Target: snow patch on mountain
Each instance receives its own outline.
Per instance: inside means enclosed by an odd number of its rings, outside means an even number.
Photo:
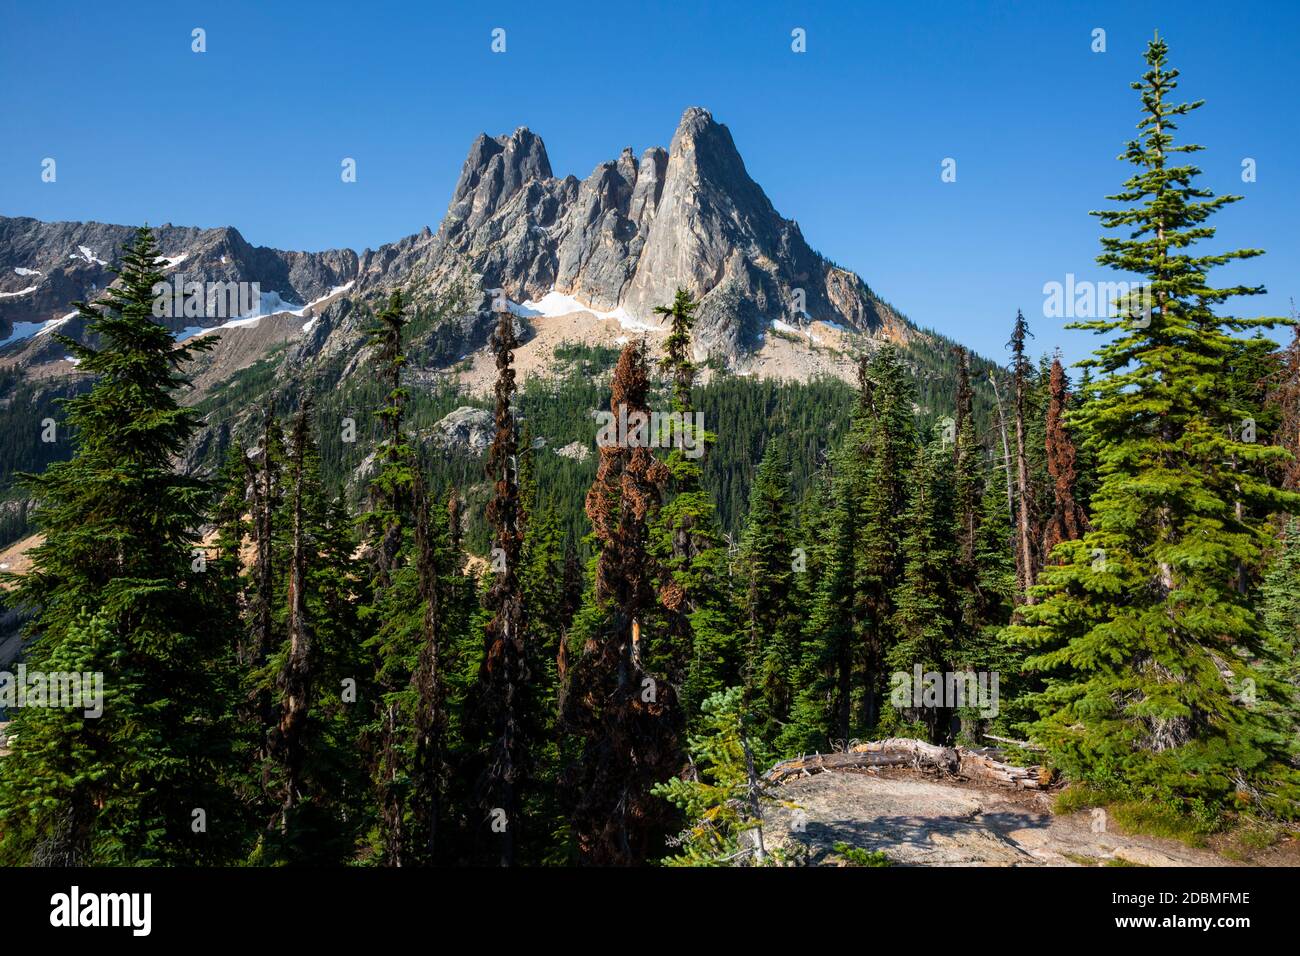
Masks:
[[[77,315],[77,310],[59,318],[40,322],[17,322],[13,324],[13,329],[9,337],[0,342],[0,349],[19,341],[44,334],[58,327]]]
[[[304,305],[284,301],[277,291],[264,292],[260,294],[259,307],[251,314],[239,317],[216,327],[209,328],[201,326],[187,327],[176,334],[176,341],[181,342],[190,338],[217,331],[237,328],[254,327],[264,318],[274,315],[287,314],[297,317],[304,317],[308,311],[329,299],[351,288],[355,282],[351,281],[333,288],[326,294]],[[303,332],[309,332],[316,322],[316,318],[312,318],[303,327]]]
[[[775,330],[789,334],[805,337],[810,341],[818,344],[821,340],[810,331],[800,328],[778,319],[773,319],[770,326]]]
[[[84,245],[78,245],[79,253],[70,253],[68,259],[81,259],[90,264],[95,264],[103,266],[109,264],[104,260],[100,259],[93,250]]]
[[[601,319],[613,319],[626,329],[640,331],[662,331],[662,326],[645,323],[633,316],[621,305],[610,311],[602,311],[581,303],[573,296],[560,293],[551,288],[540,300],[526,300],[521,304],[509,303],[511,311],[522,317],[555,317],[578,313],[587,313]]]

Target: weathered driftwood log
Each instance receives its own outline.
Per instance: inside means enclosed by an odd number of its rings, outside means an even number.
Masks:
[[[882,741],[856,744],[844,752],[805,756],[781,762],[774,766],[764,777],[770,782],[778,783],[795,776],[822,771],[888,766],[907,766],[932,769],[950,773],[958,772],[960,761],[957,751],[919,741],[900,738],[890,738]]]
[[[972,751],[961,748],[960,774],[969,778],[982,780],[1021,789],[1039,789],[1045,778],[1043,771],[1038,766],[1022,767],[1011,765],[996,759],[987,751]]]
[[[777,763],[763,778],[770,783],[778,784],[793,777],[825,771],[861,769],[873,767],[903,766],[936,771],[1018,789],[1037,789],[1046,781],[1039,767],[1016,767],[996,759],[993,755],[998,752],[985,749],[974,751],[963,748],[949,748],[904,738],[889,738],[879,741],[854,744],[843,752],[809,755]]]

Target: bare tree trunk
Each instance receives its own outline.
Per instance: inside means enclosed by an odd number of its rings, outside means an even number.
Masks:
[[[420,828],[424,865],[432,865],[440,813],[444,755],[445,696],[442,678],[442,650],[439,623],[439,591],[437,562],[432,537],[430,508],[423,480],[423,465],[417,465],[414,491],[416,560],[419,591],[423,606],[421,620],[422,645],[417,668],[411,679],[418,696],[415,724],[416,738],[415,796],[413,801]]]
[[[756,865],[764,866],[766,855],[762,823],[762,813],[760,801],[760,782],[755,770],[753,756],[747,733],[744,729],[742,717],[741,739],[746,762],[747,784],[747,795],[750,812],[757,824],[754,828],[755,838],[755,855]]]
[[[990,372],[989,377],[994,391],[999,421],[1000,436],[1004,454],[1004,473],[1006,481],[1006,492],[1009,520],[1014,520],[1015,516],[1011,470],[1011,460],[1006,423],[1000,392],[995,376]]]
[[[272,545],[274,498],[274,482],[271,449],[271,429],[276,426],[272,411],[268,405],[265,414],[262,447],[262,467],[259,475],[260,485],[256,497],[259,508],[257,516],[257,529],[258,621],[253,660],[259,665],[264,661],[272,641],[272,596],[274,585],[272,561]]]
[[[1016,456],[1018,505],[1017,514],[1017,531],[1019,543],[1019,557],[1022,598],[1024,604],[1031,605],[1036,602],[1031,590],[1034,583],[1035,574],[1031,531],[1029,517],[1029,492],[1028,469],[1024,433],[1023,384],[1018,379],[1015,409]]]
[[[292,453],[293,474],[292,541],[288,585],[288,627],[290,647],[281,681],[284,695],[279,725],[287,777],[282,816],[282,830],[287,830],[287,817],[300,796],[303,753],[303,739],[309,714],[312,679],[312,643],[305,601],[305,568],[306,564],[303,519],[304,462],[308,440],[307,407],[304,403],[294,422]]]

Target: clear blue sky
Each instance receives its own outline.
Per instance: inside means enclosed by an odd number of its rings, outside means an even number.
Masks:
[[[556,174],[583,177],[625,146],[667,145],[683,107],[702,104],[730,128],[752,175],[820,252],[854,270],[907,315],[999,359],[1017,306],[1031,318],[1040,350],[1060,345],[1072,360],[1091,349],[1091,337],[1042,318],[1043,284],[1071,273],[1097,279],[1098,224],[1089,215],[1128,173],[1115,158],[1133,130],[1142,49],[1156,27],[1169,41],[1185,97],[1209,102],[1184,124],[1184,134],[1209,148],[1198,157],[1208,186],[1248,197],[1217,218],[1223,245],[1262,246],[1269,254],[1232,270],[1229,278],[1266,283],[1270,295],[1242,305],[1249,314],[1286,314],[1300,279],[1300,140],[1294,67],[1300,3],[956,3],[679,3],[313,3],[294,13],[283,3],[0,3],[0,86],[6,93],[0,137],[0,213],[41,218],[236,226],[251,243],[293,249],[376,246],[439,222],[472,137],[528,126],[543,136]],[[342,157],[358,160],[358,183],[340,183]],[[1257,160],[1258,182],[1240,182],[1242,158]],[[192,28],[206,29],[208,53],[191,53]],[[807,29],[807,53],[792,54],[790,31]],[[41,183],[40,162],[57,159],[58,182]],[[941,183],[940,162],[957,159],[957,182]],[[489,50],[494,27],[506,28],[506,54]],[[1107,53],[1091,53],[1091,30],[1107,32]]]

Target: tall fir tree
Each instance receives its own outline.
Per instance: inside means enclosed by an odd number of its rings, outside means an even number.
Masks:
[[[646,861],[670,828],[669,806],[650,790],[680,770],[682,718],[674,687],[662,674],[647,670],[653,636],[642,627],[656,603],[648,544],[649,530],[668,472],[650,451],[649,376],[644,342],[626,345],[613,375],[610,409],[614,423],[627,422],[627,434],[602,438],[597,476],[587,496],[587,510],[599,548],[588,624],[579,657],[567,666],[563,722],[582,745],[567,782],[573,801],[573,826],[579,859],[586,864],[631,864]]]
[[[860,497],[861,530],[857,546],[855,586],[861,611],[856,615],[866,628],[860,640],[862,683],[861,724],[865,731],[879,722],[886,693],[886,658],[899,639],[894,620],[896,590],[904,575],[905,554],[904,543],[908,530],[906,515],[910,501],[910,481],[918,444],[915,416],[915,386],[894,345],[881,346],[869,365],[871,414],[865,424],[867,439],[859,446],[867,457],[855,491]]]
[[[377,324],[369,329],[369,342],[380,379],[387,390],[384,403],[376,413],[380,426],[380,442],[375,454],[375,473],[368,485],[369,510],[363,517],[362,522],[367,532],[375,570],[374,581],[377,588],[389,585],[410,522],[412,493],[414,486],[414,453],[403,430],[403,423],[409,401],[409,391],[402,383],[402,375],[407,361],[404,342],[405,330],[409,322],[401,292],[393,292],[386,305],[376,316]]]
[[[405,704],[414,733],[410,774],[412,778],[411,799],[415,853],[412,861],[427,866],[436,862],[437,840],[444,807],[447,766],[447,684],[444,672],[446,663],[442,583],[445,564],[440,552],[431,499],[423,477],[423,466],[415,471],[412,500],[414,511],[412,569],[407,569],[407,577],[413,575],[418,611],[417,650]]]
[[[372,358],[387,392],[377,413],[381,435],[368,488],[369,510],[361,517],[371,564],[370,603],[363,610],[363,621],[372,630],[368,642],[376,663],[376,718],[365,739],[370,753],[377,811],[375,858],[384,865],[398,867],[430,862],[437,817],[438,766],[434,739],[439,715],[422,706],[422,699],[436,689],[428,683],[439,676],[427,633],[432,623],[426,599],[428,584],[427,561],[411,562],[413,550],[423,559],[427,553],[427,541],[416,547],[416,515],[427,511],[427,502],[417,500],[418,462],[403,427],[409,394],[401,379],[406,360],[404,333],[408,320],[402,294],[394,291],[370,331]]]
[[[274,819],[252,860],[258,863],[336,863],[351,859],[368,800],[366,782],[355,744],[363,723],[355,703],[358,693],[369,693],[356,608],[353,524],[341,500],[328,498],[321,479],[319,456],[312,423],[313,403],[305,392],[291,421],[285,459],[286,486],[279,513],[275,516],[277,560],[275,638],[266,668],[254,673],[272,692],[273,721],[267,732],[268,748],[260,774]]]
[[[894,615],[896,590],[905,570],[903,549],[911,473],[915,457],[914,386],[894,346],[886,344],[861,365],[858,399],[850,429],[834,455],[828,493],[830,510],[816,563],[818,568],[802,645],[798,690],[790,722],[778,737],[777,748],[783,752],[818,749],[846,741],[858,731],[871,733],[881,721],[887,696],[886,660],[898,637]]]
[[[789,720],[798,688],[796,677],[802,654],[800,607],[798,586],[801,561],[806,567],[806,553],[801,557],[795,550],[788,475],[789,463],[785,443],[775,436],[768,443],[751,488],[750,506],[738,562],[742,574],[744,622],[746,630],[746,705],[754,717],[756,735],[769,746]]]
[[[528,424],[521,434],[519,494],[525,520],[519,585],[530,625],[525,650],[529,681],[532,786],[522,794],[525,804],[522,812],[528,823],[523,862],[560,862],[567,839],[567,825],[560,800],[559,785],[561,739],[556,722],[558,691],[557,658],[565,645],[581,595],[582,582],[569,580],[571,558],[576,566],[576,555],[565,535],[555,506],[543,499],[541,487],[536,481],[534,443]]]
[[[306,518],[306,490],[310,432],[309,420],[310,399],[304,398],[293,420],[289,450],[290,490],[290,549],[286,601],[287,619],[286,624],[288,647],[278,681],[281,696],[278,726],[278,745],[285,771],[284,794],[282,802],[282,829],[288,829],[288,817],[302,796],[304,755],[315,680],[315,626],[307,607],[307,569],[311,545]]]
[[[660,444],[671,448],[663,463],[667,470],[667,500],[658,510],[650,532],[650,550],[657,568],[657,582],[664,636],[652,665],[661,666],[678,691],[679,699],[688,719],[698,713],[702,701],[736,679],[735,608],[731,598],[727,555],[717,523],[713,499],[703,487],[703,469],[707,449],[715,438],[697,422],[692,396],[697,370],[693,360],[693,327],[697,305],[684,289],[678,288],[671,306],[654,309],[671,323],[659,368],[670,377],[675,433],[660,435]]]
[[[1278,366],[1275,371],[1268,398],[1271,405],[1276,409],[1278,420],[1278,444],[1291,454],[1291,458],[1278,467],[1281,472],[1281,486],[1288,491],[1300,491],[1300,324],[1293,328],[1292,339],[1278,357]]]
[[[956,525],[959,559],[967,576],[971,573],[975,560],[975,543],[978,531],[982,493],[981,452],[973,410],[973,391],[970,379],[970,353],[964,348],[958,348],[958,382],[955,413],[951,438],[954,462]]]
[[[908,532],[904,542],[905,566],[903,575],[895,591],[893,625],[898,637],[887,658],[896,673],[908,674],[909,686],[914,669],[919,666],[922,673],[954,674],[963,656],[962,638],[965,631],[961,615],[960,597],[952,574],[959,557],[960,545],[950,532],[956,523],[954,461],[939,435],[918,453],[911,485],[911,498],[906,514]],[[955,702],[942,699],[939,703],[911,700],[906,712],[922,717],[931,743],[948,744],[954,739]]]
[[[818,572],[812,590],[811,610],[806,620],[796,677],[798,686],[788,719],[777,735],[776,748],[783,753],[822,751],[847,741],[851,733],[854,661],[858,651],[864,647],[863,612],[857,587],[858,537],[862,526],[860,505],[863,468],[858,444],[865,440],[861,427],[855,427],[833,456],[832,470],[827,478],[829,506],[824,539],[819,543]],[[751,667],[761,665],[767,656],[754,652]]]
[[[517,426],[511,404],[516,390],[512,351],[517,347],[512,313],[502,309],[492,343],[498,373],[495,388],[495,433],[488,453],[487,474],[495,492],[488,504],[487,516],[492,529],[492,581],[487,594],[487,607],[491,615],[486,628],[484,652],[479,681],[489,736],[487,764],[478,784],[484,819],[496,837],[498,859],[502,865],[514,865],[517,851],[517,834],[523,827],[520,792],[529,773],[528,731],[530,682],[525,648],[530,636],[520,577],[522,571],[525,515],[521,501]]]
[[[1011,371],[1013,384],[1012,405],[1015,461],[1014,466],[1015,482],[1016,555],[1022,603],[1032,604],[1036,599],[1032,592],[1037,562],[1035,526],[1028,446],[1028,406],[1033,367],[1026,354],[1026,340],[1031,334],[1022,312],[1018,311],[1008,346],[1012,351]]]
[[[1255,248],[1197,255],[1191,247],[1215,234],[1208,217],[1240,197],[1217,196],[1193,183],[1200,170],[1175,158],[1202,147],[1174,143],[1176,121],[1202,104],[1170,102],[1179,72],[1167,67],[1167,45],[1157,37],[1146,48],[1147,73],[1134,86],[1143,100],[1139,133],[1122,156],[1137,169],[1114,199],[1125,207],[1097,213],[1104,227],[1125,230],[1124,237],[1104,236],[1099,263],[1145,277],[1145,290],[1123,304],[1120,315],[1079,324],[1112,337],[1094,353],[1101,375],[1079,417],[1100,460],[1100,483],[1092,500],[1092,528],[1082,539],[1057,546],[1060,564],[1047,567],[1037,593],[1041,601],[1012,633],[1035,653],[1029,664],[1050,680],[1035,702],[1040,717],[1031,730],[1059,769],[1108,790],[1171,802],[1185,809],[1233,806],[1291,815],[1299,790],[1284,722],[1241,697],[1244,686],[1263,687],[1267,679],[1253,664],[1267,636],[1261,616],[1241,586],[1239,568],[1259,569],[1271,535],[1264,514],[1294,506],[1296,498],[1258,478],[1258,467],[1286,456],[1276,447],[1231,439],[1226,428],[1243,417],[1220,380],[1224,362],[1235,353],[1235,332],[1273,321],[1219,316],[1213,310],[1231,297],[1262,292],[1257,286],[1211,286],[1210,269],[1259,254]]]
[[[1076,449],[1066,423],[1068,409],[1067,380],[1060,360],[1057,356],[1052,362],[1049,381],[1050,398],[1046,423],[1046,447],[1048,472],[1052,483],[1053,506],[1044,531],[1041,553],[1046,560],[1059,542],[1078,539],[1087,528],[1087,518],[1075,498],[1075,486],[1077,478]]]
[[[199,418],[176,397],[189,384],[180,370],[199,352],[213,347],[211,336],[178,344],[171,331],[153,320],[154,286],[164,282],[154,236],[143,227],[123,249],[116,281],[94,305],[76,304],[95,347],[57,336],[95,383],[89,393],[67,401],[64,425],[73,438],[73,457],[25,479],[44,540],[30,551],[30,573],[14,578],[16,604],[30,609],[28,665],[33,671],[101,674],[102,714],[94,707],[23,707],[14,712],[12,753],[0,762],[0,859],[13,863],[66,865],[214,863],[232,859],[245,832],[229,788],[234,682],[234,621],[221,599],[226,590],[206,583],[220,566],[207,564],[198,543],[211,491],[204,479],[178,473],[174,464],[200,428]]]
[[[980,568],[977,551],[982,519],[981,503],[984,493],[983,452],[978,439],[973,411],[973,391],[970,380],[968,350],[958,349],[958,385],[952,435],[954,510],[954,536],[957,545],[953,568],[953,583],[958,593],[962,631],[970,636],[977,633],[984,623],[985,602],[980,585]]]

